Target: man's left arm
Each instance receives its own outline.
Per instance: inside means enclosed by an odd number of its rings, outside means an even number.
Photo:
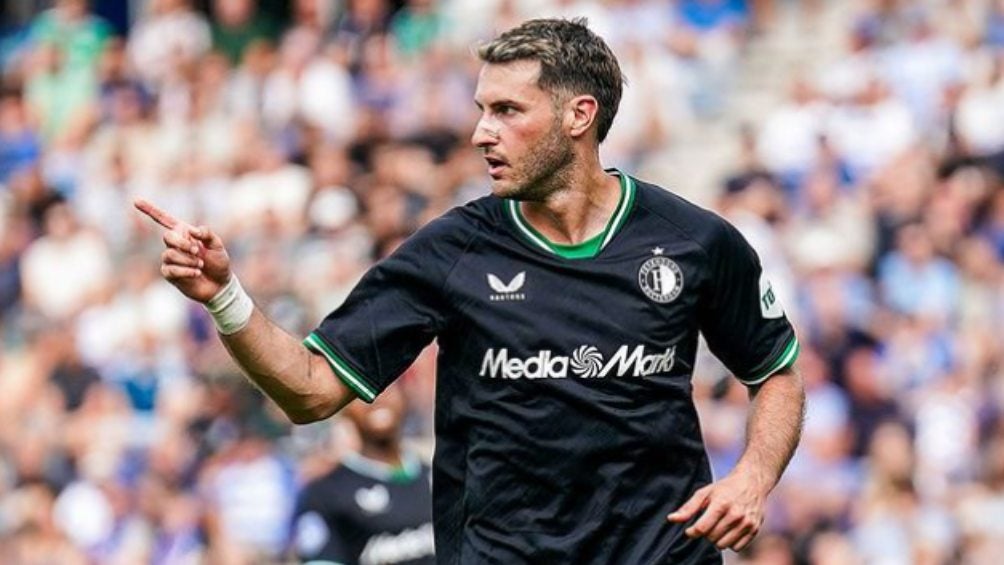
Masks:
[[[667,517],[671,522],[683,523],[700,516],[685,532],[689,537],[706,537],[721,549],[729,548],[739,551],[748,546],[756,536],[763,522],[766,497],[779,481],[799,442],[804,418],[805,394],[801,376],[793,367],[778,372],[759,385],[751,386],[749,390],[752,403],[747,423],[747,436],[744,452],[733,470],[725,477],[696,491],[688,501]]]

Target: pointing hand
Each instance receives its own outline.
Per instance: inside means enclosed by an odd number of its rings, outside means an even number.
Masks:
[[[177,219],[148,201],[140,199],[134,202],[134,207],[166,229],[162,238],[166,247],[161,257],[161,275],[176,287],[186,296],[199,302],[205,303],[217,294],[228,281],[231,275],[229,257],[221,239],[206,226],[193,226]]]

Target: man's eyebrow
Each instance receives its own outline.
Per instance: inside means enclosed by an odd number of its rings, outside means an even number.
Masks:
[[[488,104],[490,107],[495,108],[502,106],[510,106],[520,108],[524,105],[514,100],[506,98],[494,101]],[[484,110],[484,106],[479,100],[474,100],[475,105],[481,110]]]

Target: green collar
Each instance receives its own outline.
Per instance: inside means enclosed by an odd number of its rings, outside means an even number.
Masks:
[[[552,242],[534,228],[523,216],[518,201],[514,200],[507,201],[509,215],[520,234],[534,246],[565,259],[586,259],[595,257],[602,251],[624,224],[634,202],[636,190],[634,179],[616,169],[608,169],[609,173],[617,175],[620,179],[621,195],[618,204],[603,231],[597,235],[579,244],[560,244]]]

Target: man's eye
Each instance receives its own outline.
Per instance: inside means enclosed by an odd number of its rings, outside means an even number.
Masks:
[[[506,115],[514,113],[515,109],[511,106],[501,106],[497,108],[497,113],[502,115]]]

